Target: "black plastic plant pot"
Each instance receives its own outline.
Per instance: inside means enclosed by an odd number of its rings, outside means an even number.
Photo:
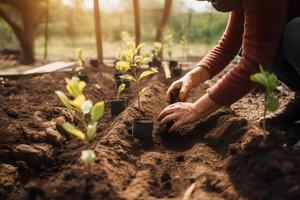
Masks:
[[[161,61],[156,58],[153,59],[153,60],[149,62],[149,67],[155,67],[160,68],[161,66]]]
[[[182,68],[178,66],[174,68],[172,68],[172,71],[173,75],[177,76],[181,76],[182,72]]]
[[[87,83],[89,83],[89,76],[85,74],[79,74],[78,77],[79,79]]]
[[[98,59],[91,59],[90,62],[91,66],[96,67],[98,67],[99,64]]]
[[[122,78],[118,77],[122,75],[122,73],[118,71],[117,71],[116,72],[115,70],[114,75],[115,80],[120,80]]]
[[[178,66],[178,61],[172,60],[170,60],[169,63],[169,68],[174,68]]]
[[[132,134],[134,137],[143,141],[152,142],[153,140],[152,136],[153,128],[153,124],[154,124],[153,120],[145,119],[136,119],[133,121],[132,130]]]
[[[119,99],[121,100],[110,100],[111,112],[111,116],[113,117],[118,116],[121,112],[125,110],[126,105],[126,101],[123,99]]]

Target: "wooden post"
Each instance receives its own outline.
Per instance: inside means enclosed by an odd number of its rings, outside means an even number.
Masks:
[[[102,39],[102,35],[101,18],[99,6],[99,0],[94,0],[94,12],[95,30],[96,41],[97,51],[97,55],[99,64],[104,64],[103,59]]]
[[[46,60],[48,56],[48,43],[49,35],[48,31],[49,17],[49,0],[45,0],[45,23],[44,38],[44,59]]]
[[[134,13],[135,29],[135,38],[136,46],[138,46],[140,44],[141,40],[141,24],[140,13],[140,9],[139,0],[133,0],[133,9]]]
[[[157,29],[157,33],[156,36],[155,41],[163,42],[163,35],[167,25],[171,11],[172,5],[172,0],[165,0],[165,4],[162,15],[160,23]],[[163,57],[162,53],[163,51],[162,49],[160,57],[162,58]]]

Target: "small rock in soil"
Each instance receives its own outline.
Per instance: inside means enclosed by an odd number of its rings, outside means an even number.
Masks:
[[[16,179],[18,178],[18,174],[17,170],[14,166],[7,164],[0,164],[0,197],[4,197],[4,194],[7,194],[12,192],[16,190],[17,189],[16,184]]]
[[[20,144],[15,147],[13,151],[13,157],[15,161],[24,161],[30,166],[35,167],[39,167],[43,164],[47,165],[51,163],[52,161],[53,153],[53,149],[51,145],[45,144],[34,144],[30,145],[24,144]]]

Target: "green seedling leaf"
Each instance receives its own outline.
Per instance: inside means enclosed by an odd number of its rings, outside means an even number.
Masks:
[[[96,157],[94,151],[92,150],[83,150],[81,153],[81,158],[83,161],[86,167],[90,167],[91,165],[94,161]]]
[[[94,138],[97,128],[97,122],[96,122],[93,124],[88,125],[87,130],[87,140],[90,141]]]
[[[265,105],[267,110],[274,112],[275,111],[278,109],[279,105],[278,99],[270,95],[267,95],[266,98]]]
[[[153,54],[144,54],[143,56],[142,54],[143,60],[142,64],[143,63],[144,63],[152,60],[153,56]]]
[[[86,100],[84,95],[80,95],[78,96],[73,100],[70,102],[78,111],[81,111],[81,107],[82,105],[85,101]]]
[[[122,61],[118,61],[120,62],[117,62],[115,67],[116,69],[117,70],[123,72],[127,72],[130,68],[130,66],[128,62]]]
[[[146,87],[142,89],[139,93],[139,97],[140,97],[144,96],[145,92],[145,91],[149,89],[149,87]]]
[[[55,91],[55,92],[58,96],[60,100],[66,108],[71,109],[72,108],[71,105],[70,100],[68,98],[63,92],[59,91]]]
[[[91,119],[92,123],[98,122],[97,121],[103,116],[104,112],[104,101],[103,101],[96,103],[92,108],[90,115],[91,115]]]
[[[270,93],[271,92],[275,89],[276,89],[278,81],[277,76],[274,74],[269,74],[268,79],[267,91]]]
[[[67,122],[66,122],[62,124],[63,129],[67,132],[75,136],[83,141],[85,140],[85,134],[81,131],[78,129],[73,125]]]
[[[140,75],[139,80],[140,80],[148,76],[158,72],[155,68],[151,68],[150,70],[146,71],[145,71]]]
[[[82,81],[80,81],[79,84],[79,88],[80,92],[82,92],[86,85],[86,82]]]
[[[81,49],[78,49],[77,52],[77,62],[80,67],[82,67],[84,63],[83,54]]]
[[[69,93],[74,97],[72,98],[75,98],[81,95],[82,95],[82,91],[80,90],[79,83],[80,81],[78,77],[72,77],[72,79],[71,80],[67,78],[66,79],[67,84],[66,88]],[[84,85],[80,86],[83,87],[83,86]]]
[[[142,43],[138,45],[136,49],[138,52],[144,45],[145,47],[145,43]]]
[[[122,80],[123,79],[131,81],[136,81],[136,79],[132,76],[128,74],[123,75],[119,76]]]
[[[117,100],[119,100],[120,94],[125,90],[126,86],[127,85],[123,83],[118,87],[117,96]]]
[[[89,100],[87,100],[83,102],[81,106],[81,110],[83,114],[88,114],[91,110],[92,106],[93,108],[93,103]]]
[[[263,85],[263,86],[267,86],[268,84],[268,80],[266,76],[262,73],[258,73],[253,75],[249,78],[252,80],[252,81]]]

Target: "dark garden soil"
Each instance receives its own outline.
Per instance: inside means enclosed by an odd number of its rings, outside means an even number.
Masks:
[[[180,129],[177,133],[168,134],[165,128],[158,128],[156,121],[158,113],[166,106],[165,95],[168,83],[161,81],[162,77],[154,77],[148,81],[150,88],[142,99],[145,115],[155,119],[154,143],[150,144],[134,139],[131,135],[131,123],[134,118],[140,116],[136,106],[136,102],[132,100],[126,110],[116,118],[111,119],[108,102],[104,118],[100,121],[96,139],[88,146],[95,149],[96,157],[90,176],[85,170],[80,158],[80,152],[87,147],[63,131],[59,124],[64,120],[77,121],[76,117],[69,113],[61,105],[54,93],[57,89],[64,90],[64,78],[73,76],[71,72],[63,72],[22,78],[15,80],[0,80],[0,199],[62,199],[66,200],[89,199],[113,200],[122,199],[132,200],[137,199],[197,199],[201,200],[240,199],[267,200],[300,199],[300,152],[292,149],[293,145],[300,139],[299,124],[272,130],[266,141],[266,147],[261,147],[262,131],[257,124],[262,112],[261,94],[255,91],[229,108],[224,108],[199,122]],[[108,74],[101,74],[95,70],[88,68],[89,83],[84,93],[93,101],[102,100],[107,101],[115,96],[112,76]],[[283,89],[277,92],[283,105],[291,98],[291,94]],[[193,101],[204,93],[207,85],[192,92],[189,101]]]

